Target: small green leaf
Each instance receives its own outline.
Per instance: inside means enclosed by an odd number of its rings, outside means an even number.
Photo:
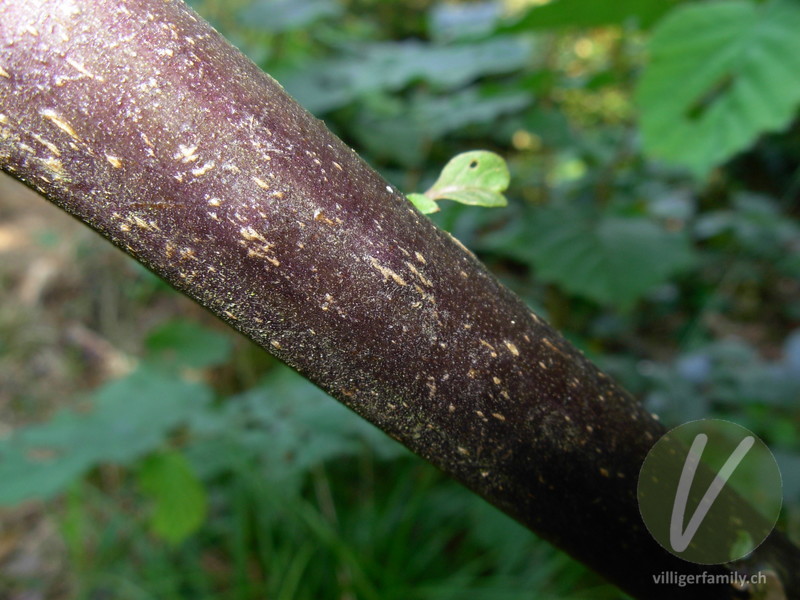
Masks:
[[[471,151],[457,155],[447,163],[433,186],[423,194],[412,194],[409,199],[424,213],[436,212],[436,201],[446,199],[473,206],[500,207],[508,205],[502,193],[507,189],[510,182],[510,175],[505,160],[497,154],[486,151]]]
[[[407,195],[408,200],[421,212],[424,214],[434,213],[440,210],[436,202],[424,194],[414,193]]]
[[[204,521],[207,513],[207,500],[205,490],[182,453],[170,451],[151,455],[144,460],[138,474],[138,480],[141,490],[154,501],[154,509],[150,517],[151,528],[156,535],[172,544],[179,544],[198,529]]]

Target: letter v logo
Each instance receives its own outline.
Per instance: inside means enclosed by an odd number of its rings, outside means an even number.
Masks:
[[[686,527],[685,531],[681,531],[692,483],[708,439],[706,434],[701,433],[696,436],[684,463],[679,484],[675,496],[670,524],[670,544],[675,552],[684,552],[689,545],[714,502],[736,468],[755,443],[755,438],[751,435],[743,439],[725,463],[708,488]]]
[[[680,425],[661,437],[650,450],[640,470],[637,491],[640,512],[647,529],[660,545],[673,554],[685,560],[705,565],[726,563],[744,557],[761,544],[775,526],[782,504],[782,485],[780,472],[774,457],[763,441],[750,431],[734,423],[717,419],[705,419]]]

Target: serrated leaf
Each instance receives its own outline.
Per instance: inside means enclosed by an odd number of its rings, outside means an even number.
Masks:
[[[325,59],[308,63],[299,68],[284,73],[276,72],[275,76],[304,107],[317,114],[324,113],[342,107],[355,99],[380,90],[397,91],[416,81],[424,81],[437,90],[457,89],[486,75],[514,72],[526,65],[532,49],[530,41],[517,36],[502,36],[479,42],[442,46],[411,40],[396,42],[362,44],[352,47],[353,52],[343,58]]]
[[[699,176],[750,146],[761,133],[780,130],[791,121],[800,102],[800,3],[790,0],[773,0],[764,3],[730,0],[683,6],[671,13],[658,24],[649,45],[651,61],[645,70],[636,95],[641,112],[641,124],[645,151],[655,157],[689,168]]]
[[[623,309],[628,309],[649,290],[690,264],[691,256],[686,236],[678,233],[668,232],[655,222],[646,218],[603,217],[599,222],[581,221],[567,213],[559,216],[568,219],[569,225],[562,222],[561,226],[548,225],[545,219],[539,220],[539,226],[531,232],[538,272],[543,278],[559,281],[565,289],[587,297],[600,303],[616,305]]]
[[[207,500],[204,487],[198,479],[183,454],[173,451],[154,454],[146,458],[142,463],[138,472],[138,481],[140,488],[155,504],[150,519],[150,524],[154,533],[167,542],[174,544],[179,544],[198,529],[204,522],[207,511]]]
[[[437,180],[424,196],[433,201],[448,199],[467,205],[491,207],[499,207],[508,205],[503,193],[510,183],[510,175],[505,160],[497,154],[486,151],[472,151],[458,154],[446,164]],[[426,208],[431,205],[425,204]]]
[[[561,207],[557,208],[539,208],[530,212],[525,222],[516,222],[512,232],[499,232],[485,239],[484,248],[508,252],[518,258],[530,263],[535,269],[535,277],[544,281],[555,283],[567,291],[605,305],[615,306],[621,310],[627,310],[650,289],[691,265],[693,258],[687,235],[683,232],[666,231],[657,221],[644,217],[601,216],[597,218],[573,208]]]

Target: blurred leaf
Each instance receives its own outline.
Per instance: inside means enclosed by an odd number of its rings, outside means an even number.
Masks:
[[[0,504],[13,504],[32,498],[45,499],[55,495],[88,470],[101,463],[127,464],[161,446],[169,433],[179,424],[188,420],[192,413],[211,401],[211,392],[206,386],[168,377],[157,371],[140,369],[129,376],[106,385],[95,394],[91,410],[85,414],[62,410],[47,422],[18,429],[10,437],[0,441]]]
[[[800,504],[800,454],[787,452],[775,451],[774,454],[782,473],[784,493],[787,503],[794,504]]]
[[[360,112],[353,126],[353,132],[361,145],[377,156],[392,159],[405,166],[416,167],[423,165],[427,157],[425,148],[430,142],[443,138],[447,133],[472,125],[485,125],[493,123],[503,116],[524,111],[532,102],[531,96],[524,92],[485,95],[474,86],[439,97],[425,92],[414,95],[409,102],[398,107],[395,115],[389,116],[364,110]]]
[[[617,304],[622,308],[628,308],[646,292],[690,264],[691,256],[687,238],[680,234],[668,232],[656,223],[645,218],[622,218],[605,216],[598,223],[574,222],[572,227],[552,230],[543,220],[531,232],[538,271],[544,278],[558,281],[569,291],[586,296],[600,303]]]
[[[484,244],[490,249],[508,252],[534,266],[536,278],[555,283],[570,292],[603,304],[626,310],[651,289],[692,264],[693,258],[687,235],[683,232],[669,232],[655,221],[645,217],[625,217],[603,214],[595,216],[570,207],[533,208],[528,214],[527,222],[514,222],[511,231],[499,232],[486,237]]]
[[[732,0],[689,5],[675,10],[658,25],[650,42],[651,63],[646,68],[637,92],[645,150],[654,157],[687,167],[699,176],[751,145],[759,134],[784,128],[794,117],[800,98],[800,4],[792,0],[774,0],[758,3],[741,0]]]
[[[436,201],[446,199],[473,206],[498,207],[507,206],[507,201],[502,193],[507,189],[510,182],[510,175],[505,160],[497,154],[486,151],[472,151],[458,154],[446,164],[436,182],[423,196],[433,202],[433,211],[430,204],[418,198],[419,194],[412,194],[409,198],[421,212],[437,212]]]
[[[340,16],[343,10],[342,6],[333,0],[257,0],[238,14],[238,19],[242,26],[259,29],[273,33],[303,28],[322,18]]]
[[[514,564],[527,560],[537,541],[524,527],[507,515],[488,503],[476,500],[467,504],[464,516],[470,521],[469,533],[489,551],[504,557],[508,567],[513,568]]]
[[[785,367],[790,376],[800,381],[800,329],[796,329],[789,334],[784,342],[783,350]]]
[[[771,406],[775,409],[783,406],[788,408],[796,404],[797,399],[800,395],[800,378],[795,377],[786,364],[763,361],[755,348],[739,340],[725,340],[710,346],[709,351],[714,367],[712,382],[713,390],[710,394],[716,402],[731,406],[741,405],[745,407],[749,405]]]
[[[319,61],[285,73],[275,73],[276,77],[293,96],[307,109],[318,114],[338,108],[369,92],[380,90],[398,91],[414,81],[425,81],[437,90],[457,88],[485,75],[512,72],[524,66],[531,52],[531,43],[519,37],[502,37],[476,43],[442,46],[434,45],[412,40],[400,42],[364,44],[357,46],[351,54],[338,58]]]
[[[258,460],[270,481],[285,484],[295,482],[313,466],[338,457],[357,455],[368,446],[378,457],[393,458],[405,452],[402,447],[375,427],[352,412],[296,373],[287,368],[279,368],[258,387],[231,398],[225,403],[221,414],[195,412],[190,426],[197,439],[187,449],[187,454],[203,477],[210,477],[230,467],[230,452],[244,453]]]
[[[509,31],[518,31],[575,27],[597,27],[607,25],[623,24],[633,20],[642,27],[649,27],[682,0],[555,0],[546,4],[533,8],[502,30]]]
[[[731,208],[706,212],[697,218],[694,224],[696,235],[702,240],[712,239],[729,233],[739,246],[755,257],[773,260],[791,253],[791,248],[800,237],[800,227],[782,212],[779,205],[772,198],[750,193],[734,193]]]
[[[428,135],[433,132],[423,130],[412,122],[403,123],[402,118],[372,119],[371,116],[363,115],[363,119],[353,127],[353,132],[360,145],[367,150],[374,156],[384,160],[394,161],[407,168],[420,167],[425,164],[427,156],[426,151],[426,146],[430,139]],[[370,128],[367,123],[374,123],[376,127]]]
[[[417,95],[411,101],[409,119],[418,127],[429,130],[429,139],[435,139],[451,131],[475,124],[491,123],[502,115],[525,110],[532,102],[531,94],[517,92],[486,95],[474,87],[441,96]]]
[[[503,12],[503,7],[501,2],[493,0],[489,1],[464,3],[438,3],[434,5],[429,14],[429,34],[438,41],[448,41],[473,37],[489,34],[494,30]]]
[[[173,451],[151,454],[143,461],[138,471],[138,481],[141,491],[154,501],[154,509],[150,517],[151,528],[156,535],[172,544],[179,544],[198,529],[204,522],[207,511],[207,501],[205,491],[183,454]]]
[[[771,443],[790,447],[797,443],[797,399],[800,395],[800,374],[792,368],[790,355],[786,352],[782,361],[769,361],[762,358],[754,347],[741,340],[729,339],[711,343],[679,357],[670,365],[662,363],[649,363],[645,370],[651,392],[648,399],[648,408],[657,412],[672,422],[680,422],[709,415],[712,408],[720,415],[735,416],[737,422],[757,432]],[[786,341],[786,348],[793,343],[791,334]]]
[[[208,329],[192,321],[180,320],[174,320],[162,325],[147,337],[146,344],[153,358],[180,366],[195,368],[205,368],[223,364],[229,359],[232,348],[232,344],[228,335]]]
[[[505,140],[511,139],[514,134],[519,131],[525,131],[535,136],[538,142],[548,147],[555,148],[564,148],[575,146],[578,142],[576,133],[572,128],[568,119],[562,111],[549,107],[537,104],[534,109],[521,112],[512,116],[504,118],[497,133]]]

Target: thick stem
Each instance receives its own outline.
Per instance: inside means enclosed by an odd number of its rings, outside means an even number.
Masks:
[[[593,568],[638,598],[741,598],[727,585],[676,587],[655,584],[652,576],[666,570],[688,575],[726,573],[723,567],[702,567],[675,558],[655,543],[642,524],[636,500],[636,480],[644,455],[663,431],[661,424],[492,277],[470,252],[424,217],[355,154],[181,2],[165,0],[0,0],[0,166],[88,225],[377,426],[545,538]]]

